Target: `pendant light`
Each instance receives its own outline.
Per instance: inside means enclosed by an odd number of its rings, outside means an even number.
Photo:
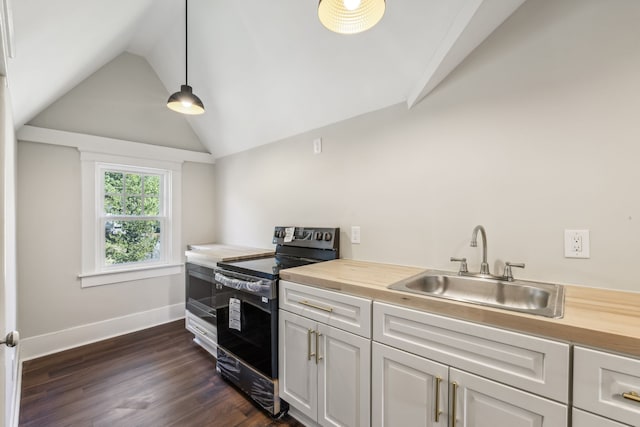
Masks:
[[[356,34],[368,30],[378,23],[384,15],[386,4],[385,0],[319,0],[318,11],[318,15],[321,22],[326,28],[334,32],[342,34]]]
[[[185,84],[180,86],[180,91],[172,94],[167,101],[167,107],[170,109],[183,114],[196,115],[204,113],[205,110],[202,101],[193,92],[192,87],[188,85],[188,15],[187,0],[185,0]]]

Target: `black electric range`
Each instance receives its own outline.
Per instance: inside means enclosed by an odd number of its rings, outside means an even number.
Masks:
[[[234,383],[261,406],[273,415],[278,415],[287,410],[288,405],[279,399],[277,382],[278,376],[278,279],[281,270],[339,258],[339,228],[309,227],[274,227],[273,242],[276,246],[275,256],[238,261],[218,262],[215,272],[218,334],[217,369],[223,377]]]

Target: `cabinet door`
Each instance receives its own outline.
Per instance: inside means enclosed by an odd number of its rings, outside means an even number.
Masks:
[[[456,417],[455,421],[450,422],[452,426],[477,427],[494,427],[498,426],[521,427],[566,427],[568,422],[568,407],[558,403],[502,384],[455,369],[450,367],[449,377],[450,381],[450,412],[452,417]]]
[[[323,426],[370,427],[370,371],[371,341],[367,339],[324,324],[318,324],[318,399],[318,423]]]
[[[372,346],[372,427],[420,426],[447,426],[448,414],[447,408],[448,396],[448,367],[418,356],[374,342]]]
[[[315,420],[317,416],[317,367],[314,354],[316,350],[315,345],[316,322],[279,309],[279,396],[305,415]]]

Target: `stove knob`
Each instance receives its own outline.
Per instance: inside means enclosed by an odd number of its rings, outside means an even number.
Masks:
[[[274,234],[274,238],[278,238],[280,236],[280,232],[279,230],[275,230]]]
[[[329,232],[325,232],[324,235],[324,240],[327,241],[331,241],[332,239],[332,234]]]
[[[315,239],[319,241],[321,241],[323,238],[323,233],[321,232],[316,232],[315,235]]]

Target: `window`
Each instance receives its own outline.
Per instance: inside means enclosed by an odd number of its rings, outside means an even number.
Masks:
[[[81,155],[82,165],[82,201],[83,205],[82,244],[82,286],[87,287],[180,273],[182,269],[180,249],[180,213],[181,163],[102,154],[83,151]]]
[[[166,211],[166,196],[164,190],[167,186],[166,182],[169,177],[167,171],[139,168],[124,168],[108,164],[100,164],[101,188],[100,203],[100,229],[105,231],[100,243],[101,267],[108,268],[113,266],[153,264],[165,260],[166,243],[165,234],[170,231],[171,223]]]

